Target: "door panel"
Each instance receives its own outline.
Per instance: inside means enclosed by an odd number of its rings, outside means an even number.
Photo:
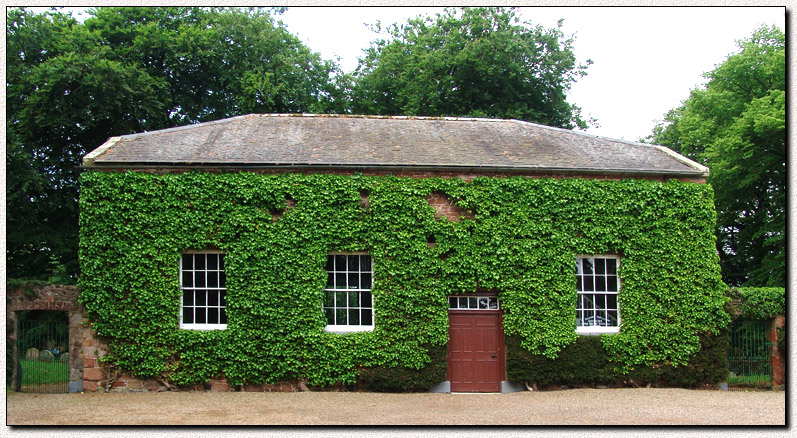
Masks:
[[[451,392],[499,392],[503,373],[503,354],[501,318],[499,312],[483,311],[449,311],[448,379],[451,383]]]

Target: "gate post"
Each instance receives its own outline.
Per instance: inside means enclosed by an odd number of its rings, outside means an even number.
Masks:
[[[778,329],[785,326],[785,316],[777,316],[771,321],[770,328],[770,334],[769,338],[772,344],[771,353],[772,375],[772,381],[771,381],[773,389],[781,389],[785,384],[785,353],[778,348]]]
[[[10,330],[7,336],[7,342],[12,342],[12,356],[10,359],[12,362],[11,387],[16,391],[20,391],[21,374],[20,376],[19,347],[19,317],[18,312],[10,311],[12,312],[7,312],[7,316],[12,321],[7,321],[7,331],[10,327]]]

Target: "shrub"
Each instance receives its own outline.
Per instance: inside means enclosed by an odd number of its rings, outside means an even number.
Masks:
[[[426,391],[446,379],[447,365],[446,359],[447,349],[446,345],[426,345],[431,362],[421,369],[416,369],[405,367],[376,367],[362,369],[358,379],[358,384],[365,389],[382,392]]]
[[[624,384],[630,382],[640,385],[651,384],[666,386],[691,387],[718,383],[724,380],[728,373],[726,353],[730,340],[726,331],[718,335],[705,334],[701,336],[701,348],[686,364],[676,367],[671,365],[649,366],[638,366],[630,369],[625,375],[620,365],[609,361],[600,336],[579,336],[576,342],[564,348],[556,359],[551,359],[530,353],[521,347],[519,338],[515,336],[506,337],[507,361],[507,375],[509,380],[520,383],[544,385],[551,384],[584,385],[606,384],[611,385]]]

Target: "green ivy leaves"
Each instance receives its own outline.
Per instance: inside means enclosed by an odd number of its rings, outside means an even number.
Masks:
[[[448,340],[447,295],[472,292],[478,289],[498,290],[504,312],[504,332],[519,336],[524,349],[552,358],[575,341],[575,275],[572,267],[578,254],[621,254],[621,333],[602,337],[611,361],[622,364],[686,363],[699,346],[698,333],[715,332],[728,321],[714,242],[710,186],[676,181],[498,178],[479,177],[470,182],[458,179],[323,175],[188,172],[180,174],[89,172],[81,175],[81,298],[97,333],[109,342],[113,364],[142,377],[163,376],[180,385],[201,383],[224,374],[234,384],[305,379],[313,385],[354,382],[361,367],[425,367],[430,361],[427,346],[444,346]],[[367,251],[373,256],[374,268],[375,331],[342,335],[323,332],[325,321],[321,308],[325,279],[324,264],[329,251]],[[179,330],[178,262],[181,251],[217,248],[226,253],[228,330],[206,332]],[[436,218],[425,197],[439,191],[476,216],[458,221]]]

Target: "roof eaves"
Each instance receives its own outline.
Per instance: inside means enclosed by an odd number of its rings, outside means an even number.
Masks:
[[[400,169],[448,171],[474,171],[532,173],[559,174],[594,174],[617,175],[650,175],[694,177],[703,175],[699,172],[659,169],[613,168],[594,168],[584,167],[580,168],[533,166],[494,166],[473,164],[459,165],[385,163],[381,164],[329,163],[320,164],[306,163],[275,163],[189,162],[109,162],[105,161],[92,166],[109,169],[193,169],[314,169],[379,170],[395,170]]]

